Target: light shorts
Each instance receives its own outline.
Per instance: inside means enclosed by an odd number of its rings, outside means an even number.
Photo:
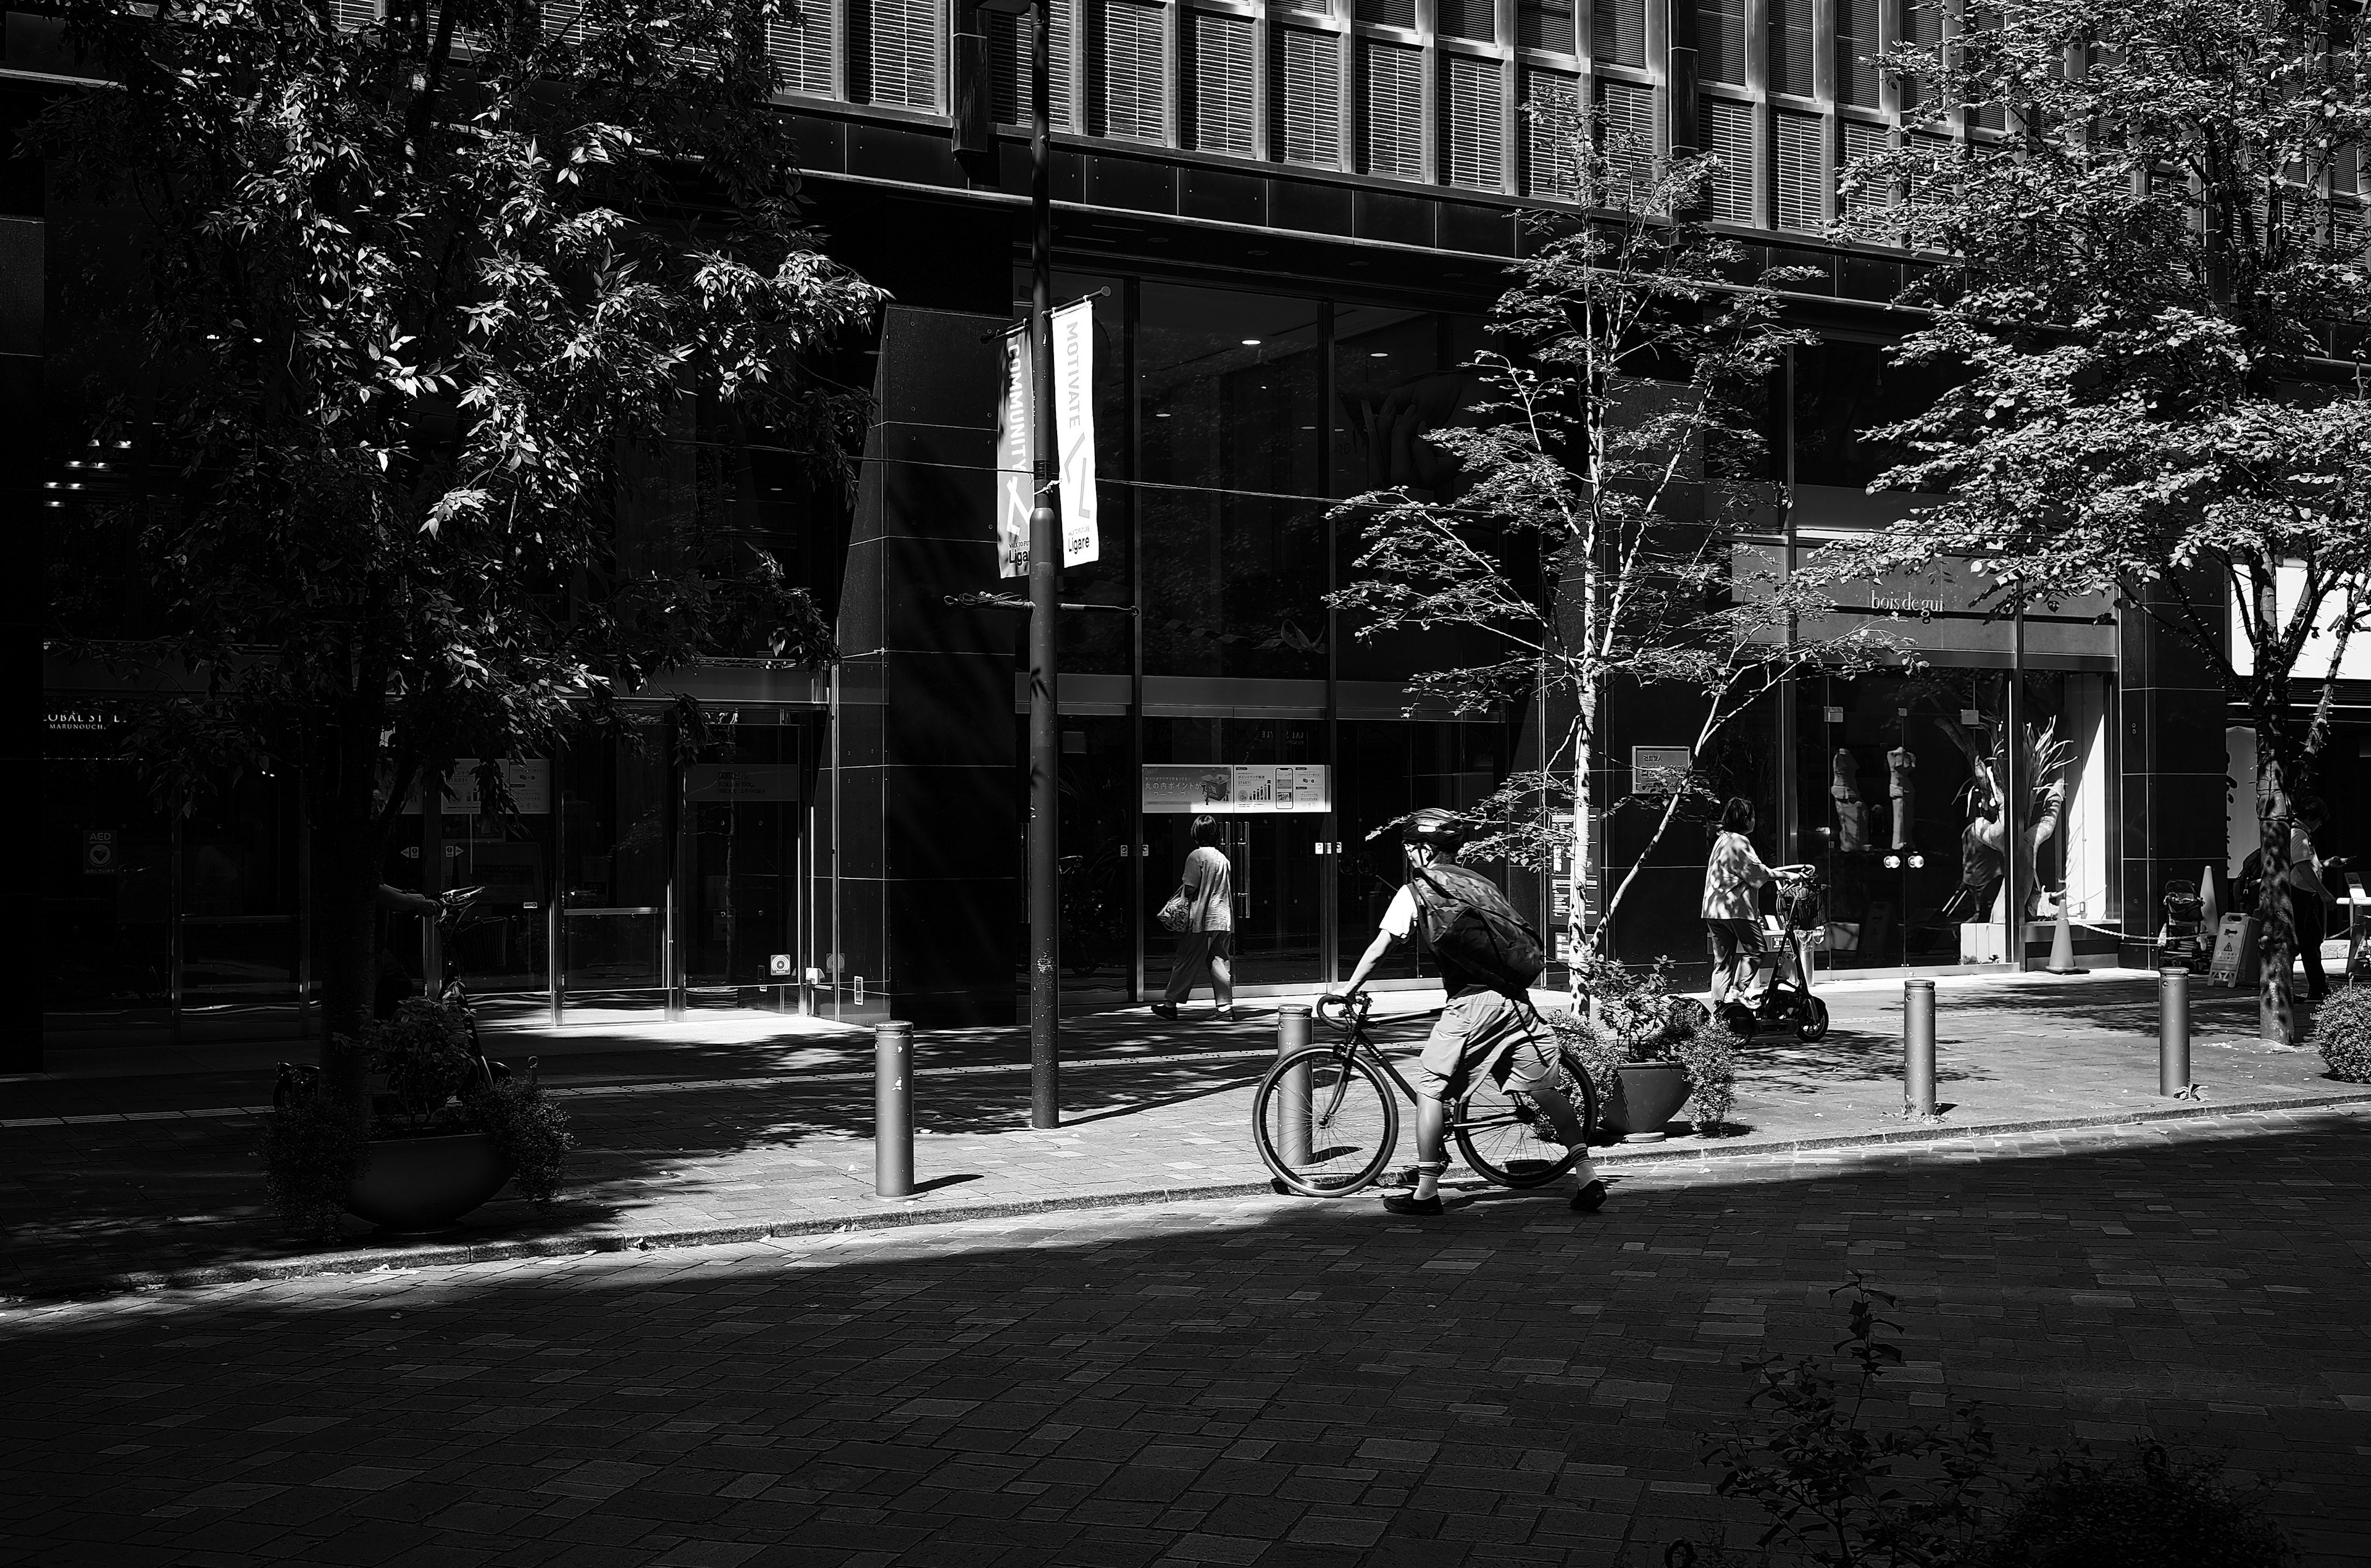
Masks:
[[[1410,1086],[1419,1096],[1451,1102],[1465,1094],[1476,1071],[1488,1070],[1495,1081],[1510,1090],[1526,1090],[1554,1080],[1555,1069],[1549,1050],[1531,1024],[1528,1012],[1499,993],[1476,988],[1451,999],[1435,1024],[1416,1066],[1407,1074]]]

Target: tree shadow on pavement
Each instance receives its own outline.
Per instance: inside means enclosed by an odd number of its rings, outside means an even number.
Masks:
[[[1885,1150],[1807,1176],[1767,1164],[1625,1173],[1602,1214],[1570,1215],[1561,1196],[1491,1192],[1428,1224],[1384,1215],[1375,1204],[1268,1201],[1061,1215],[917,1231],[321,1280],[54,1309],[16,1323],[9,1466],[44,1503],[12,1516],[15,1542],[35,1562],[105,1538],[133,1565],[231,1539],[344,1549],[343,1531],[423,1560],[478,1561],[494,1519],[511,1540],[601,1540],[637,1561],[1024,1565],[1273,1561],[1307,1568],[1371,1563],[1655,1564],[1676,1536],[1749,1540],[1762,1521],[1712,1490],[1704,1447],[1743,1414],[1756,1357],[1827,1354],[1842,1316],[1829,1292],[1857,1271],[1895,1295],[1906,1364],[1881,1379],[1875,1419],[1898,1424],[1949,1398],[1984,1401],[2016,1476],[2051,1450],[2140,1435],[2228,1452],[2241,1480],[2280,1479],[2270,1504],[2318,1562],[2348,1561],[2362,1530],[2349,1454],[2371,1440],[2348,1336],[2370,1168],[2362,1117],[2032,1142],[2013,1159],[1946,1149]]]

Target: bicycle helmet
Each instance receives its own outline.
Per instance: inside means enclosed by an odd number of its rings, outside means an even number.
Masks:
[[[1423,844],[1452,851],[1461,847],[1469,836],[1466,824],[1457,814],[1443,808],[1422,808],[1402,824],[1401,836],[1403,844]]]

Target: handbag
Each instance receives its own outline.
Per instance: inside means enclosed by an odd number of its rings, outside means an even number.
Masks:
[[[1157,913],[1156,921],[1170,933],[1183,933],[1187,929],[1191,917],[1192,903],[1186,884],[1181,883],[1177,890]]]

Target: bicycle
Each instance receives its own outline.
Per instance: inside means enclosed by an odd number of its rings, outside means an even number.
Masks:
[[[1259,1154],[1278,1182],[1291,1193],[1312,1197],[1347,1196],[1374,1183],[1390,1163],[1399,1134],[1400,1111],[1384,1080],[1413,1105],[1418,1096],[1372,1041],[1367,1027],[1372,998],[1362,993],[1353,998],[1322,997],[1315,1017],[1344,1035],[1339,1044],[1308,1046],[1278,1060],[1264,1078],[1254,1103],[1254,1133]],[[1494,1184],[1522,1190],[1545,1186],[1570,1170],[1576,1156],[1558,1140],[1545,1114],[1525,1091],[1507,1090],[1486,1070],[1451,1109],[1449,1130],[1467,1165]],[[1596,1125],[1597,1096],[1584,1066],[1572,1051],[1557,1048],[1563,1085],[1587,1139]]]

